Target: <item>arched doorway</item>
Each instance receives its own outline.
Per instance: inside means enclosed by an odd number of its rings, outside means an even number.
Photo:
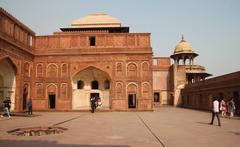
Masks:
[[[128,108],[137,108],[137,84],[135,83],[130,83],[127,87],[128,101]]]
[[[4,99],[4,98],[9,97],[11,100],[12,105],[11,106],[11,110],[15,109],[14,108],[15,101],[15,97],[16,79],[16,68],[13,64],[11,60],[9,58],[5,58],[1,60],[0,61],[0,101],[1,105]],[[2,104],[0,107],[2,108]]]
[[[102,106],[101,108],[109,109],[111,106],[111,97],[110,99],[111,91],[111,84],[109,76],[104,72],[94,67],[90,67],[88,68],[83,70],[79,72],[73,77],[72,82],[73,91],[72,98],[72,109],[75,110],[90,109],[90,97],[95,96],[100,97],[102,102]]]
[[[56,109],[56,105],[57,95],[57,85],[56,85],[52,83],[48,85],[47,88],[48,103],[48,109]]]
[[[24,111],[27,107],[27,103],[28,91],[28,85],[26,84],[24,85],[23,96],[22,107]]]

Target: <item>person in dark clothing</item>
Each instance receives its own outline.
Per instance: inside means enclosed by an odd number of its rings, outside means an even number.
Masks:
[[[94,113],[96,108],[96,98],[95,97],[91,97],[90,100],[91,108],[91,112]]]
[[[32,100],[30,98],[27,103],[28,110],[28,114],[31,115],[32,115]]]

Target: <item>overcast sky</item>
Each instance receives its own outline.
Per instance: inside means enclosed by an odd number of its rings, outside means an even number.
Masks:
[[[216,76],[222,75],[240,70],[240,0],[0,0],[0,6],[6,10],[34,31],[38,35],[48,35],[60,30],[58,29],[62,27],[69,27],[72,20],[85,16],[91,13],[100,12],[104,12],[121,20],[122,26],[130,26],[130,32],[137,33],[147,32],[151,33],[151,45],[155,56],[160,56],[169,57],[173,52],[176,45],[181,39],[182,33],[185,38],[192,46],[195,52],[200,55],[195,60],[195,64],[204,65],[208,72]]]

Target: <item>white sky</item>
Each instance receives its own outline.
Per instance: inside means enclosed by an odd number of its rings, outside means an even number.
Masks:
[[[185,38],[192,46],[195,52],[199,54],[195,61],[195,63],[206,67],[207,71],[215,76],[234,72],[240,70],[240,12],[240,0],[0,0],[0,6],[17,18],[26,25],[36,32],[37,35],[47,35],[59,30],[62,27],[69,27],[72,20],[76,19],[95,12],[104,12],[120,19],[122,23],[122,26],[130,26],[130,32],[151,32],[151,45],[154,52],[154,56],[170,56],[173,52],[176,45],[181,39],[182,33]]]

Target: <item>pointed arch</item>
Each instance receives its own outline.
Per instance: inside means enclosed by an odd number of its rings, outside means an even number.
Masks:
[[[58,65],[54,63],[51,63],[47,65],[47,77],[58,77]]]
[[[16,81],[17,71],[17,67],[13,60],[12,61],[11,57],[5,56],[0,58],[0,76],[2,80],[1,81],[2,84],[0,86],[0,93],[1,99],[0,97],[0,102],[4,99],[2,98],[8,97],[10,98],[12,103],[11,105],[11,109],[14,109],[15,107],[16,97],[16,83],[20,81]]]
[[[53,93],[57,94],[57,89],[58,91],[57,86],[55,83],[49,83],[47,86],[47,93]]]
[[[141,69],[142,77],[146,77],[149,76],[149,72],[150,68],[149,70],[150,65],[149,67],[149,62],[145,61],[141,63]]]
[[[58,88],[57,84],[53,83],[51,83],[47,85],[47,92],[48,104],[48,108],[51,109],[55,109],[56,107],[57,102],[58,98]]]
[[[26,77],[30,77],[30,63],[26,61],[24,64],[24,76]]]
[[[88,66],[76,72],[72,78],[72,92],[73,90],[72,97],[72,108],[73,110],[86,109],[90,109],[90,105],[89,101],[90,97],[94,95],[100,97],[102,101],[102,108],[110,108],[111,106],[111,87],[108,89],[105,88],[105,81],[109,81],[109,84],[111,84],[111,78],[109,74],[100,68],[92,66]],[[84,82],[84,86],[82,89],[78,89],[78,85],[79,81],[80,81]]]
[[[124,97],[124,93],[123,82],[116,82],[116,98],[118,99],[122,99]]]
[[[90,65],[88,66],[87,66],[75,71],[72,75],[71,78],[72,79],[81,72],[85,70],[92,69],[96,69],[106,74],[108,79],[109,79],[111,83],[112,79],[112,78],[111,74],[110,74],[100,67]]]
[[[64,99],[66,99],[68,96],[68,87],[67,83],[61,83],[60,90],[60,97]]]
[[[15,60],[11,58],[13,57],[7,56],[2,56],[4,57],[0,57],[0,62],[4,60],[8,61],[12,66],[16,74],[17,74],[19,70],[18,71],[18,67],[16,61],[13,61]]]
[[[143,82],[141,86],[141,90],[142,98],[147,99],[148,98],[151,91],[149,82]]]
[[[133,62],[129,62],[127,65],[127,76],[130,77],[137,77],[137,70],[138,72],[137,67],[137,63]]]
[[[137,93],[138,89],[138,85],[134,82],[131,82],[127,84],[127,93],[136,93],[137,95],[138,91]]]
[[[68,75],[68,64],[66,63],[62,63],[61,66],[61,77],[67,77]]]
[[[43,63],[38,63],[36,66],[36,77],[43,77]]]

